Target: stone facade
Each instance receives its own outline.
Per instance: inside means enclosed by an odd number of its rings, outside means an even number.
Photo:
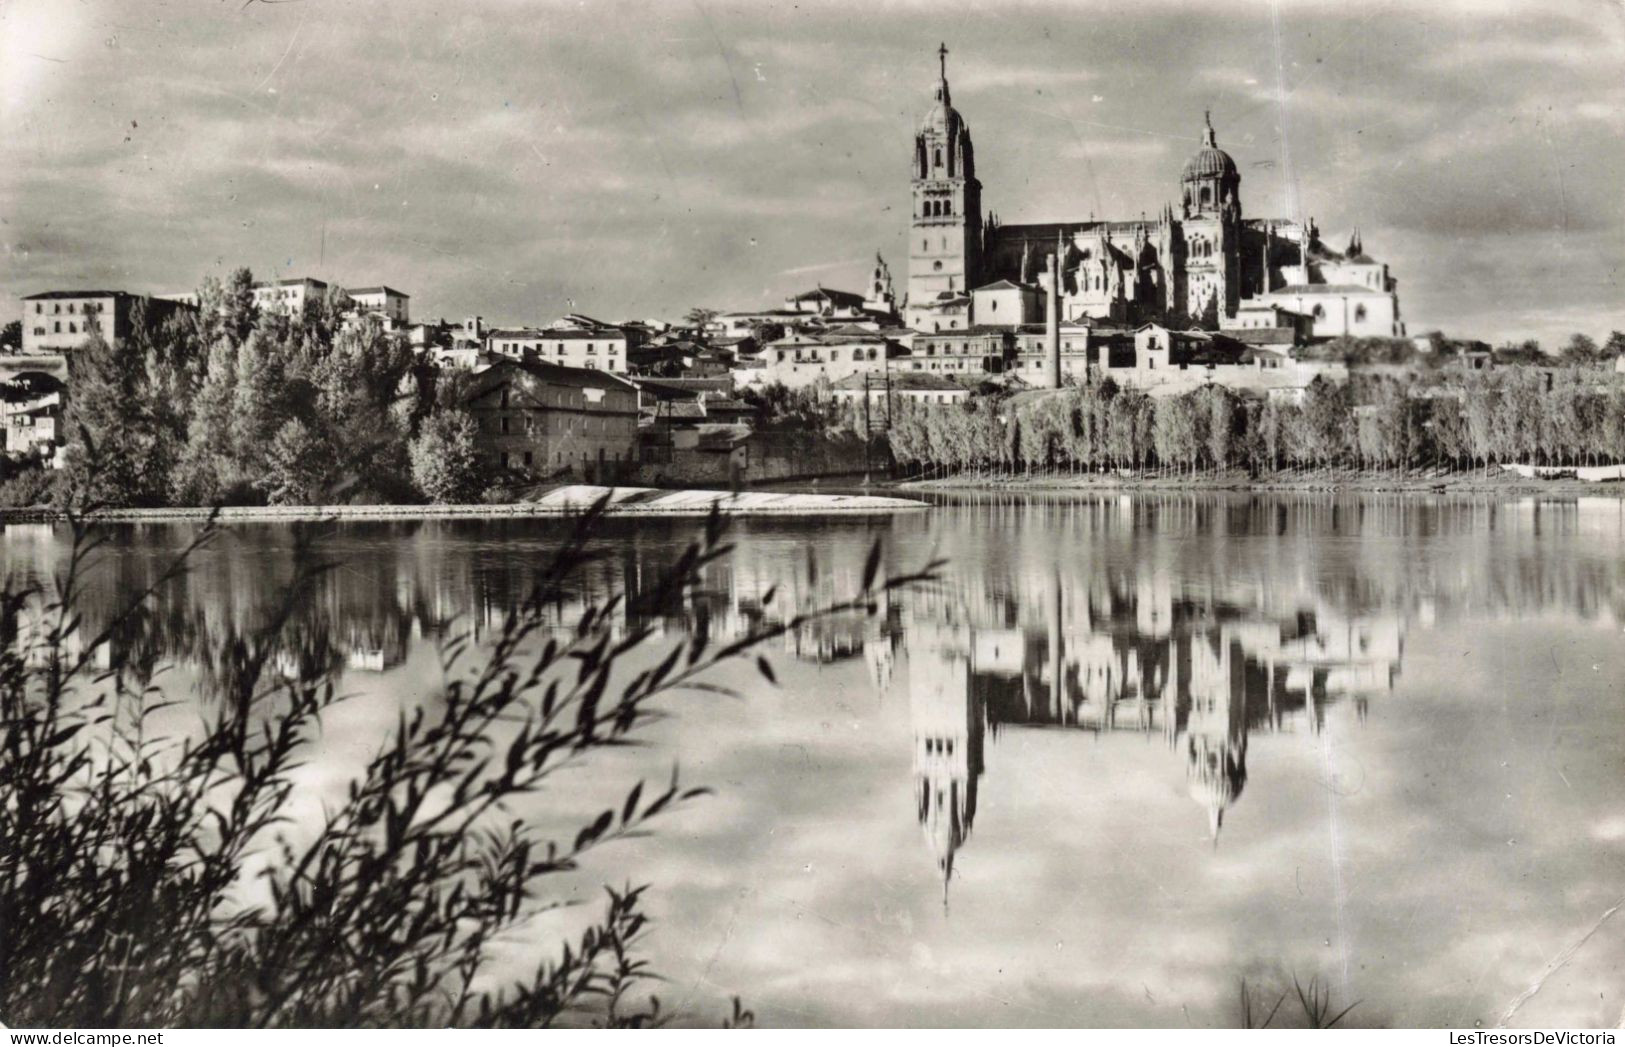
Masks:
[[[76,349],[95,333],[114,346],[129,333],[134,307],[144,300],[149,319],[160,322],[185,305],[177,301],[143,296],[120,291],[87,290],[83,291],[50,291],[28,296],[23,300],[22,355],[66,353]]]
[[[478,424],[478,446],[489,467],[538,478],[562,475],[597,481],[618,479],[635,467],[638,447],[639,393],[633,384],[603,371],[563,367],[547,363],[502,359],[475,376],[464,402]]]
[[[981,295],[978,290],[1010,292],[1003,282],[1025,288],[1036,284],[1038,261],[1058,252],[1061,272],[1060,318],[1070,323],[1092,318],[1132,325],[1153,321],[1215,330],[1250,305],[1279,305],[1314,317],[1312,336],[1404,336],[1395,282],[1384,265],[1367,256],[1357,234],[1343,252],[1324,244],[1314,222],[1244,216],[1238,165],[1219,146],[1210,118],[1203,124],[1202,145],[1181,170],[1178,204],[1165,205],[1156,217],[1128,221],[1084,220],[1031,224],[1003,224],[993,212],[983,216],[969,127],[951,103],[943,49],[935,100],[915,138],[911,175],[910,264],[905,319],[917,331],[938,332],[1011,321],[991,315],[995,300],[1003,311],[1012,295]]]
[[[598,328],[529,328],[491,329],[484,338],[486,350],[492,354],[517,359],[528,357],[559,366],[626,374],[630,366],[627,334],[619,328],[606,326]]]

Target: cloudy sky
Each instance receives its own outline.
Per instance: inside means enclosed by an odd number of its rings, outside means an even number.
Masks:
[[[1007,221],[1139,216],[1172,199],[1206,107],[1242,172],[1245,213],[1314,216],[1334,243],[1358,225],[1368,249],[1392,264],[1413,331],[1435,328],[1492,339],[1624,329],[1625,5],[1618,0],[1438,4],[1120,0],[1025,6],[985,3],[442,3],[413,0],[179,0],[171,2],[0,0],[0,312],[15,316],[19,296],[50,288],[106,285],[154,293],[192,288],[203,276],[246,263],[261,277],[311,274],[353,286],[384,282],[412,293],[414,314],[541,323],[571,308],[611,318],[676,315],[691,306],[752,307],[815,284],[856,288],[877,249],[903,278],[911,132],[929,103],[939,41],[947,41],[954,100],[974,131],[985,202]]]

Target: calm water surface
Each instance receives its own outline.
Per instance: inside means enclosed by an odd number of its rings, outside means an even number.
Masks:
[[[774,646],[779,689],[741,671],[728,677],[746,696],[677,698],[646,749],[617,753],[574,774],[531,816],[544,821],[597,810],[643,774],[663,779],[673,763],[717,794],[667,819],[656,836],[604,849],[563,891],[592,905],[600,883],[652,882],[652,959],[671,980],[656,991],[699,1023],[718,1021],[737,992],[766,1025],[1235,1025],[1242,978],[1262,990],[1317,976],[1365,1024],[1442,1025],[1509,1024],[1615,1026],[1625,1017],[1625,916],[1605,916],[1625,898],[1625,509],[1617,499],[1552,501],[1115,496],[1065,499],[965,499],[894,520],[742,521],[731,530],[738,549],[675,605],[647,606],[656,578],[698,530],[687,521],[614,523],[603,539],[610,554],[553,613],[565,624],[583,602],[629,593],[632,618],[661,622],[664,644],[700,625],[727,636],[769,616],[761,597],[771,585],[805,603],[851,592],[876,538],[893,573],[948,557],[945,586],[892,599],[873,620],[828,622]],[[318,549],[339,565],[303,605],[294,627],[334,634],[350,700],[332,718],[299,795],[310,811],[369,754],[399,703],[429,696],[440,676],[434,643],[458,622],[484,630],[521,595],[561,534],[556,523],[454,521],[326,527]],[[293,532],[269,525],[234,527],[120,644],[180,666],[171,686],[196,686],[225,640],[258,624],[292,568]],[[184,525],[117,528],[91,592],[91,622],[144,585],[191,532]],[[41,578],[62,567],[67,546],[59,529],[9,526],[3,552],[13,576]],[[568,911],[533,931],[544,942],[577,918]]]

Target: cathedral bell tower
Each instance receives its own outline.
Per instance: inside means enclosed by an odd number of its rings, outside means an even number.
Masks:
[[[975,176],[971,133],[952,105],[945,68],[947,47],[939,47],[939,76],[934,103],[915,138],[911,170],[912,202],[910,230],[907,323],[916,329],[928,331],[964,324],[969,311],[960,309],[952,320],[944,320],[943,303],[968,295],[978,277],[982,240],[980,185]]]
[[[1210,116],[1206,114],[1202,148],[1187,161],[1182,174],[1182,227],[1184,234],[1184,300],[1181,304],[1188,319],[1199,325],[1216,326],[1220,316],[1233,316],[1240,299],[1240,228],[1239,173],[1233,159],[1218,147]]]

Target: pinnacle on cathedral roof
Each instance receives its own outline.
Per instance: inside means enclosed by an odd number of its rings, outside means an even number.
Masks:
[[[935,103],[924,119],[921,129],[947,131],[958,119],[958,114],[952,107],[950,91],[946,73],[946,58],[948,51],[944,42],[939,47],[939,79],[934,92]]]

